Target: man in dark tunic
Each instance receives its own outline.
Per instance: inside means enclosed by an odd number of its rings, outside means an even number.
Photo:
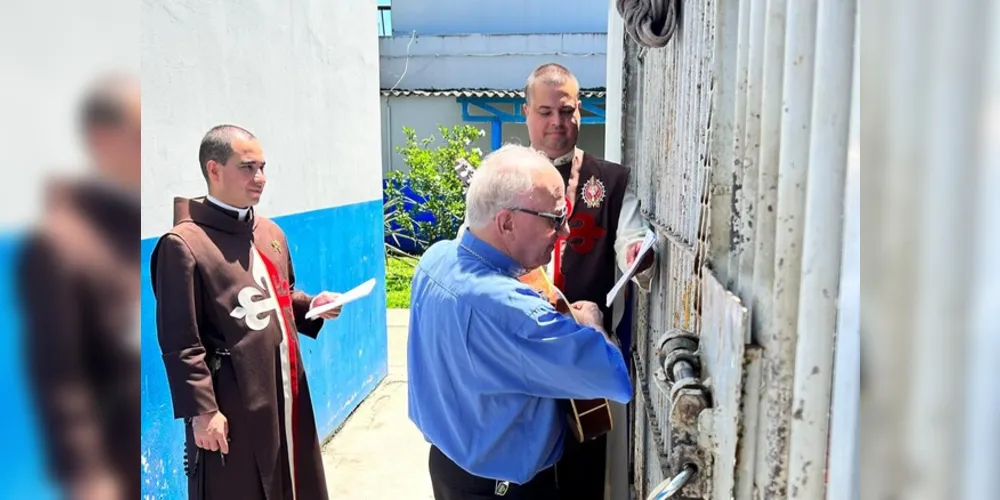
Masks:
[[[295,278],[285,234],[271,221],[254,213],[265,183],[263,151],[257,139],[245,129],[228,124],[212,128],[203,138],[199,158],[209,188],[207,197],[174,200],[174,227],[160,239],[151,259],[152,280],[157,303],[158,337],[170,386],[175,417],[186,420],[186,453],[189,499],[290,500],[327,499],[327,490],[310,395],[296,331],[317,338],[324,319],[336,318],[340,309],[331,310],[312,320],[304,319],[308,310],[335,300],[337,294],[325,292],[313,298],[294,288]]]
[[[526,102],[523,109],[532,147],[547,154],[562,175],[571,207],[570,234],[559,243],[546,270],[555,283],[565,294],[569,302],[590,301],[598,304],[603,312],[606,331],[614,332],[623,313],[620,301],[614,310],[606,306],[606,296],[616,282],[618,273],[628,269],[637,255],[648,227],[640,215],[637,197],[628,189],[629,169],[618,164],[603,160],[577,147],[581,111],[578,81],[566,68],[557,64],[539,66],[529,77],[525,86]],[[607,434],[599,438],[568,448],[559,466],[560,498],[578,500],[605,500]],[[653,272],[654,256],[652,252],[640,265],[633,282],[647,291]],[[611,439],[624,440],[628,427],[622,406],[612,405],[613,411],[618,408]],[[627,466],[617,459],[610,464],[620,474]]]
[[[17,265],[17,288],[22,304],[26,364],[41,425],[50,470],[68,498],[79,500],[118,500],[140,497],[139,449],[140,445],[140,275],[139,271],[141,124],[140,93],[138,80],[121,74],[103,78],[87,93],[82,106],[82,132],[94,169],[86,179],[64,180],[52,183],[40,225],[26,237]]]

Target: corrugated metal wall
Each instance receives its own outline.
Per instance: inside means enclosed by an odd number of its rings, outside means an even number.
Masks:
[[[633,167],[633,182],[644,212],[661,238],[661,265],[654,289],[637,300],[635,350],[637,396],[634,403],[635,489],[640,499],[690,462],[700,471],[676,498],[823,498],[826,494],[829,417],[841,281],[853,278],[842,274],[841,260],[860,253],[856,225],[860,210],[856,193],[845,206],[849,144],[859,144],[848,136],[858,111],[856,44],[856,0],[705,0],[679,3],[678,25],[672,39],[665,48],[646,48],[626,39],[623,90],[623,161]],[[682,396],[664,380],[664,363],[670,353],[662,340],[679,329],[699,336],[700,377],[710,406],[694,419],[670,407]],[[857,414],[857,400],[848,389],[838,401],[840,415]],[[840,319],[841,338],[857,338],[857,323]],[[840,315],[857,316],[856,291],[852,303],[841,304]],[[849,371],[859,354],[836,358]],[[844,241],[844,213],[854,221]],[[851,481],[853,475],[837,472],[838,481]],[[859,175],[860,165],[855,157],[851,171]],[[839,419],[843,428],[850,430],[850,420]]]

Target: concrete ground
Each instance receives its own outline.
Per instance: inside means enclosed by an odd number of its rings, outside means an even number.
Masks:
[[[324,466],[331,500],[394,499],[418,500],[433,499],[427,467],[429,446],[407,416],[406,343],[408,310],[388,310],[388,374],[382,383],[368,396],[323,449]]]

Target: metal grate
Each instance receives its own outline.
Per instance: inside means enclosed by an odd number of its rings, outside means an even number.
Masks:
[[[708,260],[712,165],[710,155],[715,25],[715,0],[704,2],[684,2],[682,21],[672,42],[662,49],[639,49],[630,39],[626,49],[628,69],[625,79],[628,111],[638,114],[638,121],[626,125],[626,159],[632,161],[634,185],[644,215],[654,227],[662,242],[658,273],[652,290],[637,301],[636,336],[637,373],[637,392],[635,409],[636,447],[636,493],[641,498],[672,473],[666,466],[670,397],[650,385],[649,377],[657,368],[653,344],[660,335],[672,328],[680,328],[697,333],[701,331],[701,270]]]

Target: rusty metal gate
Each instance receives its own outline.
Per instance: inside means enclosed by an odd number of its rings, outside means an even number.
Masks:
[[[660,267],[651,291],[635,300],[633,358],[636,393],[633,406],[633,492],[640,500],[678,475],[682,486],[673,498],[822,498],[827,495],[826,467],[841,268],[844,212],[858,216],[844,201],[852,109],[856,116],[856,6],[855,0],[709,0],[677,2],[669,42],[651,46],[650,37],[634,36],[644,28],[628,1],[621,0],[617,10],[625,14],[621,55],[621,160],[633,169],[632,182],[644,214],[659,236]],[[609,44],[617,30],[609,27]]]

